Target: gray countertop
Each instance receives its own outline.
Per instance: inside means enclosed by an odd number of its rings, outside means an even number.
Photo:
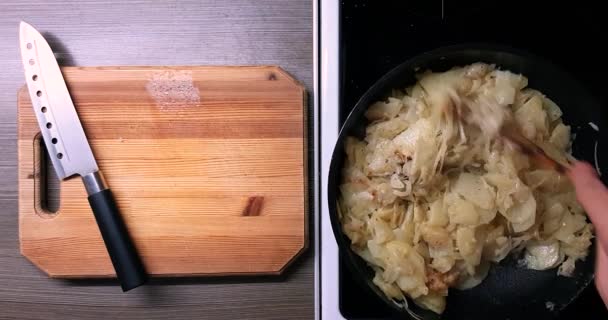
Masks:
[[[104,65],[279,65],[304,84],[312,93],[313,77],[313,0],[299,0],[162,1],[78,0],[38,1],[2,0],[0,6],[0,318],[39,319],[118,319],[311,319],[314,315],[314,268],[311,249],[297,261],[282,278],[154,279],[146,286],[123,295],[114,281],[71,281],[50,279],[19,254],[17,219],[17,187],[16,92],[24,82],[18,50],[18,22],[24,19],[43,32],[56,52],[61,65],[95,66]]]

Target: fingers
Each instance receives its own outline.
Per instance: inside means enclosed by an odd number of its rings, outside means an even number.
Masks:
[[[577,198],[580,203],[593,223],[600,241],[604,248],[608,248],[608,190],[599,178],[594,168],[586,162],[576,162],[567,173],[575,187]]]
[[[595,284],[599,294],[606,305],[608,306],[608,256],[601,243],[598,243],[597,250],[595,277]]]
[[[574,185],[576,192],[577,198],[580,203],[593,223],[598,238],[597,245],[595,279],[595,284],[600,295],[605,304],[608,306],[608,250],[608,216],[608,189],[599,178],[594,168],[589,164],[585,162],[577,162],[568,170],[567,174]]]
[[[567,173],[574,185],[576,189],[577,196],[582,204],[590,206],[589,210],[590,210],[589,214],[593,215],[596,213],[600,213],[604,211],[600,205],[608,203],[608,198],[602,198],[608,195],[608,191],[599,178],[594,168],[586,162],[576,162]]]

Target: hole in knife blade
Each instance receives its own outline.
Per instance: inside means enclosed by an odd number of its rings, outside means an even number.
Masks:
[[[46,113],[47,112],[47,108],[43,106],[41,109],[42,114],[43,113]]]
[[[32,47],[33,47],[31,43],[27,43],[26,48],[28,49],[32,49]]]
[[[29,62],[30,65],[34,65],[35,64],[35,60],[34,59],[30,59]]]
[[[43,139],[39,139],[40,147],[40,176],[39,174],[40,180],[39,188],[40,194],[40,204],[43,210],[49,213],[57,213],[60,206],[60,182],[53,167],[50,157]]]
[[[40,97],[42,96],[42,92],[41,91],[37,91],[36,94],[39,98]]]
[[[33,75],[32,78],[33,81],[37,81],[38,77],[37,75]]]
[[[53,143],[51,144],[57,144],[58,141],[57,138],[52,138],[51,142]]]
[[[52,123],[48,122],[47,124],[46,122],[46,128],[48,129],[52,128]]]
[[[63,154],[61,153],[57,153],[57,155],[56,155],[58,159],[62,159],[63,158]]]

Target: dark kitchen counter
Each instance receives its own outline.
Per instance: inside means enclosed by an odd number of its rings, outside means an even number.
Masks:
[[[314,266],[311,249],[292,266],[282,278],[153,279],[148,285],[123,295],[115,281],[70,281],[50,279],[19,253],[17,217],[17,167],[16,104],[17,90],[24,82],[18,47],[18,22],[24,19],[43,32],[57,54],[61,65],[93,66],[108,65],[279,65],[299,80],[312,92],[313,78],[313,0],[275,1],[271,0],[191,1],[154,1],[86,0],[40,1],[4,0],[0,3],[0,318],[37,319],[278,319],[311,319],[314,315]]]

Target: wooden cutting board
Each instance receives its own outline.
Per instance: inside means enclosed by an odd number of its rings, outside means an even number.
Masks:
[[[306,147],[305,88],[280,68],[269,67],[67,67],[62,69],[83,126],[99,165],[115,195],[122,214],[149,273],[154,276],[175,276],[280,274],[307,246]],[[42,171],[39,129],[25,86],[18,93],[19,233],[21,253],[50,276],[59,278],[114,277],[114,272],[92,213],[80,178],[76,177],[60,182],[60,209],[54,214],[42,209],[40,196]]]

